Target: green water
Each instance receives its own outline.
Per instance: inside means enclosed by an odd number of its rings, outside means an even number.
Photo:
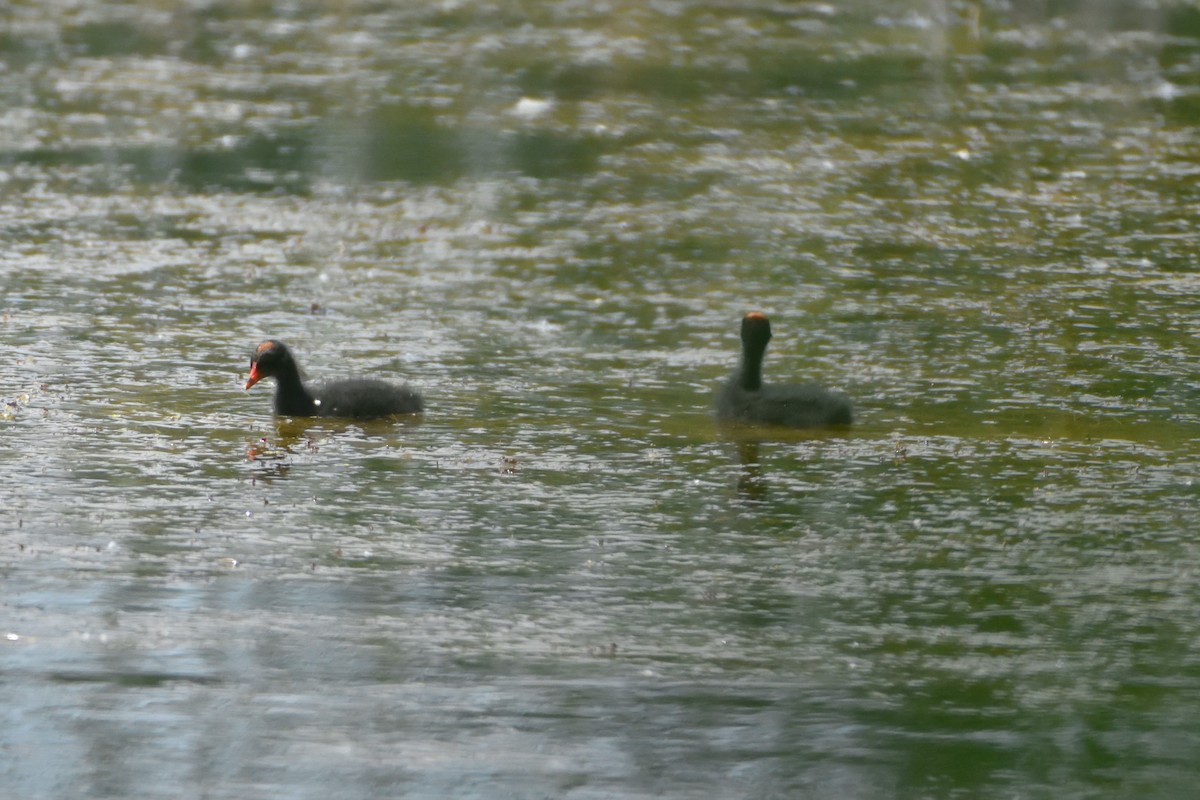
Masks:
[[[50,2],[14,4],[0,20],[0,796],[19,798],[639,797],[988,798],[1190,798],[1200,774],[1200,627],[1196,532],[1200,349],[1197,344],[1200,13],[1178,3],[317,3]],[[858,425],[839,434],[717,429],[711,392],[736,363],[738,318],[757,307],[774,321],[767,380],[815,380],[854,397]],[[242,390],[253,346],[268,336],[289,342],[313,378],[365,373],[419,385],[430,408],[423,420],[397,424],[273,419],[269,385]]]

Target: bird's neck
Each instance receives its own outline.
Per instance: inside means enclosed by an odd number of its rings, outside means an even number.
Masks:
[[[275,399],[276,412],[282,415],[293,415],[300,416],[313,414],[316,406],[312,395],[304,385],[297,372],[293,371],[276,376],[277,385]]]
[[[747,391],[758,391],[762,385],[762,363],[766,347],[766,344],[746,343],[743,347],[743,355],[740,373],[740,386]]]

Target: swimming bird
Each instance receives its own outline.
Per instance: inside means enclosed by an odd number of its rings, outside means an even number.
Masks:
[[[769,318],[761,311],[751,311],[743,317],[741,325],[742,355],[741,365],[718,390],[716,398],[716,415],[719,420],[769,424],[797,428],[849,426],[853,418],[851,401],[844,395],[813,384],[764,384],[762,380],[762,360],[772,335]]]
[[[283,342],[271,339],[259,344],[251,358],[251,369],[245,388],[250,388],[265,378],[274,378],[276,382],[274,405],[276,414],[288,416],[311,416],[367,419],[422,412],[425,408],[421,396],[413,387],[370,378],[347,379],[312,385],[302,381],[298,365],[290,350]]]

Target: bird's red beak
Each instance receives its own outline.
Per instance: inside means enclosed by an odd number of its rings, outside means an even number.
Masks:
[[[244,388],[249,389],[263,378],[258,369],[257,363],[252,363],[251,370],[249,376]]]

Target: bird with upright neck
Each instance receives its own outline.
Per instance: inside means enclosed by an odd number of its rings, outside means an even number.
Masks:
[[[767,346],[772,336],[770,321],[762,311],[751,311],[743,317],[741,325],[742,357],[740,366],[718,390],[716,398],[716,415],[719,421],[735,421],[776,425],[795,428],[810,428],[848,426],[853,422],[852,405],[846,396],[814,384],[764,384],[762,378],[762,364]]]

